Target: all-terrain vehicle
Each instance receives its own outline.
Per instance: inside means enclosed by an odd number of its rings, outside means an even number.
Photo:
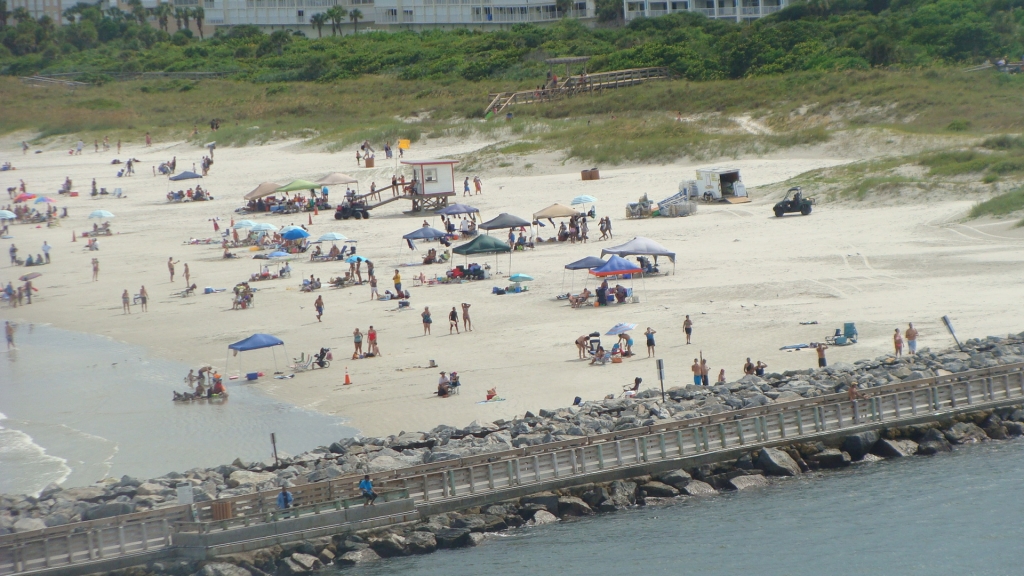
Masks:
[[[815,202],[814,198],[810,198],[804,197],[800,187],[793,187],[787,191],[786,197],[781,201],[774,205],[774,213],[776,217],[781,217],[785,214],[798,212],[804,215],[809,215]]]
[[[370,216],[365,203],[359,201],[353,202],[347,200],[337,205],[334,217],[337,220],[346,220],[350,218],[359,219],[368,219]]]

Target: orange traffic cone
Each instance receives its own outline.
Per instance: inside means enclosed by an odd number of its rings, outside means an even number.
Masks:
[[[348,368],[346,366],[345,373],[344,385],[350,385],[352,384],[350,376],[348,372]]]
[[[309,215],[308,220],[308,224],[311,225],[312,225],[312,215]]]
[[[76,235],[74,231],[73,230],[73,235],[72,242],[76,242]]]
[[[316,205],[314,205],[314,215],[318,215],[318,206]]]

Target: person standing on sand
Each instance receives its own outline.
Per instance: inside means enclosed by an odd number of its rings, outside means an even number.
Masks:
[[[84,147],[84,142],[81,140],[79,140],[76,145],[76,150],[75,155],[81,155]]]
[[[149,132],[146,132],[145,137],[146,147],[151,147],[152,143],[152,141],[151,136]]]
[[[825,351],[829,347],[822,343],[818,343],[816,350],[817,355],[818,359],[818,367],[823,368],[827,367],[827,363]]]
[[[92,258],[92,281],[98,281],[99,267],[99,262],[97,258]]]
[[[173,257],[169,257],[167,264],[170,276],[170,282],[174,281],[175,270],[175,266],[179,261],[173,261]]]
[[[354,330],[353,334],[354,350],[353,359],[358,359],[363,352],[362,349],[362,343],[363,335],[358,327]]]
[[[473,182],[474,182],[475,190],[475,194],[478,195],[482,194],[482,181],[479,176],[475,176]]]
[[[471,196],[470,189],[469,179],[467,175],[464,180],[464,196]]]
[[[657,333],[650,327],[648,327],[645,333],[647,344],[648,358],[655,356],[655,340],[654,335]]]
[[[575,340],[575,344],[578,350],[578,359],[586,359],[588,353],[588,349],[589,335],[583,335]]]
[[[694,325],[690,319],[689,315],[686,315],[683,325],[684,330],[686,337],[686,343],[687,345],[691,344],[692,326]]]
[[[17,264],[17,254],[18,250],[15,244],[12,243],[9,249],[10,259],[12,267]]]
[[[915,329],[913,323],[909,323],[905,334],[907,343],[909,350],[910,355],[916,355],[917,347],[917,337],[919,333],[917,329]]]
[[[691,370],[693,374],[694,386],[700,386],[702,381],[701,376],[701,370],[699,360],[695,358],[691,367]]]
[[[322,299],[322,295],[318,295],[318,296],[314,304],[314,308],[316,309],[318,322],[322,322],[321,318],[324,310],[324,303]]]
[[[707,360],[703,359],[700,366],[701,374],[701,380],[703,386],[709,386],[709,368],[707,364]]]
[[[893,342],[894,340],[894,353],[897,358],[902,357],[903,343],[903,339],[899,327],[894,330]]]
[[[377,280],[374,276],[370,276],[369,282],[371,290],[371,301],[375,299],[379,299],[380,295],[377,286]]]
[[[15,348],[15,343],[14,338],[15,328],[10,321],[5,321],[5,331],[7,350]]]
[[[29,150],[29,146],[27,143],[27,141],[23,141],[22,144],[23,155],[26,155],[28,150]]]
[[[450,336],[453,328],[456,332],[456,334],[460,334],[459,327],[459,316],[457,312],[455,307],[453,306],[449,315],[449,324],[450,322],[449,330]]]
[[[141,311],[148,312],[148,293],[143,285],[140,289],[139,298],[140,296]]]
[[[464,328],[468,331],[472,331],[472,324],[469,313],[469,309],[471,305],[467,303],[461,303],[462,311],[463,330]]]
[[[183,276],[186,282],[186,286],[190,286],[190,273],[189,266],[186,262],[183,266]]]
[[[421,314],[424,331],[424,336],[430,334],[430,326],[432,322],[429,307],[425,307],[423,312]]]
[[[401,298],[403,293],[401,287],[402,286],[401,281],[401,277],[400,273],[398,269],[396,269],[393,278],[394,287],[397,293],[399,298]]]
[[[130,314],[130,297],[129,292],[126,288],[122,294],[123,313]]]
[[[46,264],[50,264],[51,260],[50,259],[50,252],[51,248],[45,240],[42,246],[42,250],[44,255]]]
[[[379,356],[380,352],[378,346],[378,342],[377,333],[373,326],[371,325],[368,330],[367,334],[368,346],[368,352],[372,353],[375,356]]]

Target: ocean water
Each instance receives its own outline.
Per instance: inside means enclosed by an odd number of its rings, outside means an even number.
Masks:
[[[190,367],[181,364],[148,357],[145,349],[93,335],[65,331],[42,325],[22,324],[16,334],[17,349],[0,355],[0,493],[36,493],[52,481],[68,487],[88,484],[108,476],[130,475],[148,479],[169,472],[229,463],[237,457],[247,460],[264,460],[272,457],[270,433],[276,433],[279,455],[295,454],[356,434],[356,430],[345,425],[343,419],[311,412],[267,398],[245,383],[226,381],[230,397],[224,403],[172,403],[172,391],[186,389],[183,379]]]
[[[678,500],[575,521],[519,529],[487,539],[479,547],[390,560],[343,571],[350,576],[477,576],[483,574],[552,574],[578,576],[640,574],[652,576],[760,574],[804,576],[889,575],[927,576],[1014,575],[1022,573],[1024,526],[1020,519],[1024,513],[1024,440],[964,447],[951,455],[911,458],[856,465],[845,470],[784,480],[765,488],[700,499]]]

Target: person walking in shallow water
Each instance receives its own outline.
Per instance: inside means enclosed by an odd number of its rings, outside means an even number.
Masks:
[[[13,324],[9,321],[5,321],[5,335],[6,339],[7,351],[15,347],[15,343],[14,338],[15,328]]]

